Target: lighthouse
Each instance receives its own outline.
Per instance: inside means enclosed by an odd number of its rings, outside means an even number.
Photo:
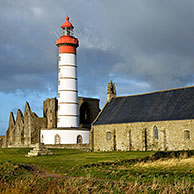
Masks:
[[[66,19],[65,23],[61,26],[62,32],[61,37],[56,41],[56,45],[57,45],[59,49],[58,62],[58,107],[57,124],[57,128],[78,128],[79,124],[78,123],[78,100],[77,77],[77,70],[76,53],[76,49],[79,45],[79,43],[78,39],[73,36],[73,31],[74,27],[69,21],[69,17],[66,17]]]
[[[58,146],[60,144],[64,146],[66,144],[70,145],[79,144],[89,144],[90,138],[90,127],[88,127],[91,123],[96,117],[99,111],[99,99],[80,97],[78,101],[77,73],[76,50],[79,45],[78,39],[73,36],[73,31],[74,27],[69,21],[69,17],[66,17],[65,23],[61,26],[62,30],[61,37],[57,39],[56,44],[59,48],[58,61],[58,102],[54,99],[48,99],[45,101],[44,114],[48,115],[47,120],[48,124],[46,128],[41,128],[41,132],[40,135],[42,143],[47,144]],[[56,106],[58,103],[58,108],[56,111]],[[56,115],[57,117],[57,124],[56,121]]]

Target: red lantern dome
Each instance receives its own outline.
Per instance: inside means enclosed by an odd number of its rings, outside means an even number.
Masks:
[[[62,30],[62,32],[61,37],[57,39],[56,44],[59,48],[59,54],[62,53],[71,53],[76,54],[76,49],[79,45],[79,43],[78,39],[73,36],[73,28],[74,28],[72,24],[69,22],[69,18],[67,15],[65,23],[61,26]]]
[[[61,28],[66,28],[64,27],[71,28],[73,29],[74,27],[69,21],[69,17],[67,15],[66,20],[66,21],[62,26],[61,24]]]

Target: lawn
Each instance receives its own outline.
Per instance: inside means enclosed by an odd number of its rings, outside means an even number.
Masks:
[[[52,149],[50,150],[55,154],[52,156],[45,156],[33,157],[29,158],[24,156],[29,152],[30,148],[2,148],[4,149],[0,149],[0,162],[2,162],[11,161],[12,163],[21,164],[30,164],[37,165],[46,170],[54,172],[64,174],[62,173],[67,173],[67,171],[73,167],[78,166],[80,166],[86,164],[94,164],[104,162],[115,162],[119,160],[124,160],[137,158],[141,158],[152,155],[154,153],[152,152],[101,152],[97,153],[93,152],[88,152],[77,150]]]
[[[163,194],[168,193],[194,193],[194,151],[174,152],[100,152],[96,153],[77,150],[51,149],[54,154],[53,156],[42,156],[29,158],[25,156],[30,149],[28,148],[15,148],[11,149],[0,149],[0,193],[8,194],[9,193],[18,193],[22,194],[35,193],[47,194],[56,193],[66,193],[70,194],[77,193],[82,193],[86,194],[91,193],[130,193],[134,194],[139,193],[159,193]]]

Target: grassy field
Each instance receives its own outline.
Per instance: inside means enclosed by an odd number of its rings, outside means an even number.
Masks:
[[[54,156],[43,156],[30,158],[24,157],[30,149],[18,149],[14,149],[0,149],[0,193],[8,194],[9,193],[50,193],[115,193],[181,193],[194,193],[194,160],[193,156],[194,152],[191,152],[189,157],[184,154],[177,152],[173,153],[135,152],[101,152],[99,153],[87,152],[76,150],[52,149]]]
[[[88,152],[77,150],[52,149],[50,150],[55,154],[52,156],[47,156],[33,157],[29,158],[24,156],[29,152],[30,148],[2,148],[4,149],[0,149],[0,162],[2,162],[11,161],[12,163],[21,164],[31,164],[40,166],[43,169],[54,172],[64,174],[62,173],[67,173],[67,171],[73,167],[78,166],[80,166],[86,164],[94,164],[102,162],[114,162],[118,160],[122,160],[138,158],[142,158],[153,154],[153,152],[102,152],[98,153],[92,152]]]

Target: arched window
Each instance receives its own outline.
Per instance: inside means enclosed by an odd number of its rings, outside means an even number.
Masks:
[[[78,135],[77,138],[77,144],[82,144],[83,140],[82,136],[80,135]]]
[[[85,102],[81,105],[80,110],[80,124],[90,124],[90,111],[89,106],[87,102]]]
[[[189,130],[185,130],[184,133],[184,139],[186,140],[190,140],[190,131]]]
[[[153,136],[155,140],[158,140],[158,130],[157,126],[154,126],[153,131]]]
[[[61,144],[61,139],[59,135],[57,133],[54,138],[55,145],[56,144]]]

